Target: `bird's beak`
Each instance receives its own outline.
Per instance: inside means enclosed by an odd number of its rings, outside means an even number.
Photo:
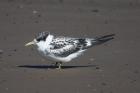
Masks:
[[[36,44],[35,43],[35,41],[31,41],[31,42],[25,44],[25,46],[28,46]]]

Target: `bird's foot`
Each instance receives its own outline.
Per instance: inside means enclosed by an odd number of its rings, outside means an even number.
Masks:
[[[59,67],[55,69],[62,69],[61,65],[62,67],[62,62],[56,62],[55,66]]]

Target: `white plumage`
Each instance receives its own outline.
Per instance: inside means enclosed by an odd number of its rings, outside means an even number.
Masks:
[[[61,68],[62,61],[63,62],[68,62],[75,58],[76,58],[81,55],[84,51],[93,46],[96,45],[103,43],[109,40],[113,39],[114,34],[112,34],[104,36],[93,38],[75,38],[59,36],[55,36],[50,34],[46,32],[42,32],[40,33],[39,33],[35,39],[31,42],[27,43],[26,46],[33,44],[37,46],[37,48],[41,55],[43,55],[45,57],[57,62],[56,65],[60,64],[59,65],[59,68]]]
[[[55,61],[68,62],[77,57],[81,55],[86,49],[83,48],[82,43],[80,47],[79,44],[79,43],[77,38],[60,37],[55,38],[53,35],[52,35],[48,35],[48,38],[47,36],[46,41],[42,41],[38,43],[37,42],[38,50],[39,52],[44,54],[42,55],[48,57],[51,59]],[[91,47],[91,44],[87,44],[90,45]]]

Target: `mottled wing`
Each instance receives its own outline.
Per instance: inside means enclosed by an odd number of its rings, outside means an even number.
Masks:
[[[55,37],[52,41],[50,45],[51,45],[51,49],[60,49],[64,47],[69,45],[74,44],[76,43],[75,38],[61,37]]]
[[[77,42],[76,38],[70,38],[66,37],[68,38],[64,37],[56,37],[58,38],[53,38],[55,39],[51,42],[50,46],[51,44],[50,50],[51,54],[52,54],[59,57],[66,57],[71,54],[80,50],[82,48],[78,47],[78,40]]]
[[[73,53],[77,52],[81,50],[85,50],[88,46],[89,48],[88,39],[84,39],[74,38],[58,37],[60,38],[56,38],[51,42],[50,46],[51,44],[50,52],[56,56],[63,57],[65,57]]]

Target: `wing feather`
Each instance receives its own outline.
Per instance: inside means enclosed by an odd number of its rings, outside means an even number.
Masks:
[[[52,42],[49,44],[51,45],[50,50],[51,53],[56,56],[63,57],[69,56],[71,54],[77,52],[81,50],[84,50],[90,46],[89,41],[89,39],[83,39],[75,38],[61,37],[56,37],[58,38],[54,38]]]
[[[51,49],[50,52],[54,55],[60,57],[66,57],[73,53],[74,53],[80,50],[80,48],[78,48],[72,45],[68,45],[64,47],[59,49]]]

